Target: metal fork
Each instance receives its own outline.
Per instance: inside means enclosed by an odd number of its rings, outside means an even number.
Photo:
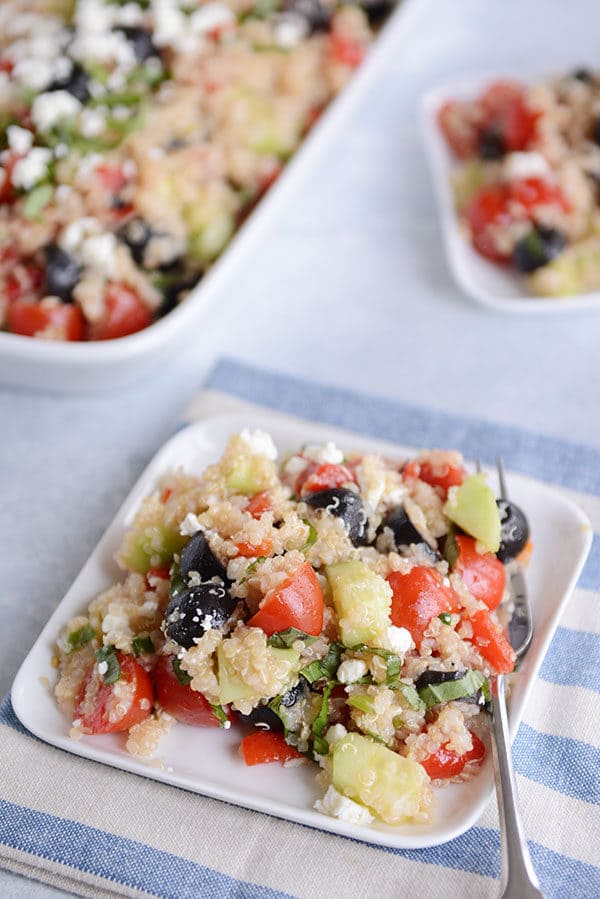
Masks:
[[[516,782],[513,768],[504,676],[498,675],[491,681],[492,703],[492,745],[502,848],[502,880],[504,887],[501,899],[544,899],[530,857],[520,815]],[[528,600],[524,576],[519,569],[510,575],[510,590],[514,605],[514,611],[509,626],[509,638],[517,657],[517,664],[523,659],[529,647],[533,633],[532,615]],[[498,457],[497,466],[501,500],[508,500],[506,481],[502,460]]]

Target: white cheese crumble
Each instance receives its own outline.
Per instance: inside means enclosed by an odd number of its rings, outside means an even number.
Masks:
[[[79,249],[79,255],[83,263],[87,266],[96,270],[109,278],[114,276],[116,267],[116,255],[117,239],[113,233],[108,232],[103,234],[91,236],[83,240]]]
[[[181,535],[190,537],[202,529],[202,527],[196,514],[192,513],[188,513],[180,524],[179,531]]]
[[[106,125],[106,116],[104,111],[98,107],[94,109],[84,109],[81,114],[79,122],[81,132],[84,137],[94,137],[102,133]]]
[[[217,2],[209,2],[192,13],[188,21],[188,26],[193,33],[204,35],[218,28],[225,27],[236,20],[232,12],[225,4]]]
[[[329,727],[325,735],[325,739],[330,747],[334,745],[347,735],[347,730],[343,724],[338,723]]]
[[[503,163],[502,171],[504,179],[508,181],[539,177],[543,178],[548,176],[550,172],[549,166],[545,158],[539,152],[514,152],[507,155]]]
[[[54,74],[52,62],[45,59],[35,58],[25,58],[18,61],[13,69],[12,76],[24,86],[32,90],[37,91],[42,90],[49,85],[53,78]]]
[[[398,654],[403,654],[407,652],[415,646],[413,639],[407,628],[390,625],[387,629],[387,640],[389,648],[394,652]]]
[[[303,449],[303,456],[319,464],[341,464],[344,458],[344,454],[331,440],[323,444],[309,445]]]
[[[31,188],[45,177],[47,173],[47,168],[52,156],[52,152],[48,148],[33,147],[26,156],[17,161],[12,171],[12,181],[13,185],[27,190]]]
[[[33,136],[32,132],[16,125],[9,125],[6,132],[9,146],[11,150],[19,155],[25,155],[31,149],[33,141]]]
[[[365,675],[368,669],[366,663],[359,659],[350,659],[342,662],[337,669],[337,679],[342,683],[347,684],[354,683]]]
[[[100,675],[104,676],[106,673],[108,669],[108,662],[106,661],[102,661],[98,663],[98,671]]]
[[[322,800],[317,800],[314,805],[315,809],[325,814],[346,822],[356,824],[369,824],[374,820],[372,815],[366,808],[341,794],[332,786],[330,786],[324,796]]]
[[[65,120],[72,118],[78,114],[81,109],[81,102],[66,90],[58,90],[47,93],[43,93],[36,97],[32,105],[31,116],[37,130],[41,132],[48,132],[56,125]]]
[[[309,29],[307,19],[293,12],[283,13],[277,18],[274,29],[275,40],[278,46],[284,49],[291,49],[297,46],[308,34]]]
[[[253,430],[246,428],[240,434],[241,439],[245,442],[251,454],[256,455],[263,455],[272,460],[276,460],[278,454],[273,440],[268,433],[259,429]]]
[[[82,217],[71,222],[64,230],[61,236],[60,241],[62,248],[68,252],[73,253],[78,250],[82,242],[86,236],[98,232],[101,227],[97,219],[90,217]]]
[[[306,459],[298,455],[292,455],[286,462],[283,468],[284,472],[292,478],[297,479],[307,467],[309,463]]]

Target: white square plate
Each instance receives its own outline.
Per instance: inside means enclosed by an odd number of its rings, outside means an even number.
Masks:
[[[393,827],[382,824],[357,827],[319,813],[312,808],[320,793],[315,782],[316,765],[286,768],[276,764],[247,768],[238,753],[241,732],[235,727],[228,731],[194,728],[178,723],[159,747],[160,768],[141,762],[125,753],[122,735],[86,737],[76,742],[67,737],[69,723],[59,711],[45,682],[56,680],[50,662],[58,632],[73,616],[82,612],[97,593],[111,584],[121,574],[112,558],[140,503],[164,472],[179,465],[197,474],[219,457],[230,435],[248,426],[269,430],[281,451],[296,449],[300,444],[334,439],[344,450],[377,451],[401,459],[412,450],[267,411],[263,413],[218,415],[182,430],[159,451],[132,491],[24,661],[12,689],[14,710],[24,726],[44,741],[81,756],[215,798],[322,829],[382,845],[400,848],[417,848],[440,844],[464,832],[479,818],[490,796],[493,779],[489,756],[476,780],[438,790],[434,821],[429,825]],[[579,508],[536,481],[511,474],[509,480],[511,495],[528,513],[535,546],[527,578],[537,626],[531,648],[514,685],[510,708],[512,729],[515,733],[524,706],[564,606],[578,578],[591,544],[591,526]]]
[[[485,259],[473,249],[463,230],[456,212],[451,184],[451,174],[457,162],[448,146],[438,125],[437,114],[444,101],[451,99],[464,100],[476,98],[489,83],[500,78],[514,78],[518,80],[539,80],[545,76],[540,72],[532,74],[518,69],[510,71],[465,75],[436,86],[423,96],[421,108],[421,125],[441,222],[442,235],[449,265],[455,279],[464,292],[478,303],[506,313],[544,314],[573,312],[577,310],[600,310],[600,292],[553,298],[537,297],[528,293],[524,280],[518,273]]]

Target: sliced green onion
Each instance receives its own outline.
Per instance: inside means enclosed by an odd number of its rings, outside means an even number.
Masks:
[[[69,634],[67,638],[67,641],[69,645],[69,653],[70,653],[79,649],[95,638],[95,632],[91,624],[87,623],[75,631]]]
[[[283,631],[275,633],[267,638],[267,645],[277,648],[290,648],[298,639],[309,645],[315,641],[316,637],[308,635],[304,632],[293,627],[291,627]]]
[[[485,677],[480,671],[470,670],[459,680],[445,681],[438,684],[429,684],[418,690],[419,695],[427,708],[461,698],[471,696],[481,689],[486,681]]]
[[[229,720],[227,714],[221,705],[217,704],[210,704],[213,712],[219,721],[221,727],[225,727],[227,721]]]
[[[306,519],[302,519],[303,523],[309,528],[309,534],[307,540],[305,544],[300,551],[304,553],[308,551],[312,547],[316,541],[318,535],[316,530],[312,524]]]
[[[48,204],[51,200],[53,195],[54,189],[52,185],[47,183],[43,183],[35,187],[28,193],[23,206],[23,212],[25,217],[30,220],[34,220],[38,218],[41,212]]]
[[[329,751],[329,743],[322,737],[317,735],[313,737],[313,742],[312,747],[314,753],[319,755],[324,756],[328,755]]]
[[[424,711],[426,707],[424,702],[419,695],[419,694],[414,686],[400,682],[395,687],[402,695],[412,709],[416,711]]]
[[[246,582],[249,578],[256,570],[258,565],[266,560],[267,556],[260,556],[255,559],[256,560],[247,566],[244,572],[244,576],[242,578],[239,583],[240,585]]]
[[[120,667],[114,646],[110,645],[97,650],[95,654],[95,658],[98,664],[106,663],[107,668],[102,676],[105,684],[112,684],[116,682],[120,679],[121,673]]]
[[[320,737],[322,736],[329,717],[329,699],[333,689],[336,684],[334,682],[330,682],[325,688],[323,692],[320,708],[312,724],[313,735]]]
[[[334,678],[340,663],[341,654],[344,650],[342,644],[333,642],[329,647],[327,654],[320,660],[311,663],[301,670],[300,674],[311,684],[323,678],[330,680]]]
[[[372,714],[374,710],[372,697],[362,693],[354,693],[349,696],[347,700],[348,705],[366,714]]]
[[[190,684],[192,679],[190,675],[186,671],[182,669],[180,659],[174,656],[172,663],[173,670],[178,680],[181,684],[185,686]]]
[[[141,635],[134,638],[132,642],[132,648],[135,656],[146,655],[154,653],[155,649],[153,642],[149,635]]]

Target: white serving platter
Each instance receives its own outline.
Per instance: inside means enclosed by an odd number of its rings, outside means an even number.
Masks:
[[[122,575],[112,558],[140,503],[164,472],[179,465],[196,474],[218,459],[230,435],[245,427],[260,428],[270,431],[280,451],[292,450],[304,443],[334,439],[342,449],[381,452],[400,459],[415,451],[321,425],[266,411],[216,415],[180,431],[157,454],[131,492],[73,584],[46,625],[17,674],[12,691],[12,701],[17,716],[27,729],[44,741],[77,755],[218,799],[300,823],[372,843],[399,848],[418,848],[441,844],[465,832],[482,814],[492,791],[493,777],[490,754],[476,780],[436,790],[436,811],[431,825],[393,827],[381,823],[358,827],[318,813],[312,806],[321,793],[315,782],[316,766],[285,767],[275,764],[247,768],[237,751],[243,731],[236,727],[228,730],[194,728],[178,723],[164,739],[155,762],[142,762],[125,753],[123,735],[87,736],[76,742],[68,737],[70,722],[59,712],[47,684],[54,683],[56,673],[50,665],[58,632],[74,615],[83,612],[92,598]],[[511,731],[515,733],[528,697],[564,607],[577,580],[589,550],[592,535],[589,521],[578,507],[539,482],[514,474],[509,475],[510,496],[528,513],[535,547],[527,577],[536,626],[532,646],[514,683],[510,705]]]
[[[451,99],[462,100],[473,99],[479,95],[488,83],[498,79],[541,80],[549,73],[534,72],[516,65],[501,72],[474,73],[457,77],[436,86],[425,94],[421,103],[421,126],[439,213],[443,240],[450,269],[457,283],[468,296],[478,303],[504,313],[519,314],[567,314],[577,310],[600,311],[600,292],[553,298],[537,297],[528,293],[524,280],[518,273],[485,259],[475,251],[462,228],[455,209],[451,183],[451,174],[457,163],[438,126],[437,114],[444,101]]]
[[[208,322],[208,316],[227,316],[228,285],[237,277],[237,285],[244,283],[243,270],[268,244],[268,236],[282,210],[293,210],[293,198],[300,190],[310,190],[314,170],[318,169],[330,144],[340,138],[349,119],[380,74],[391,54],[397,52],[418,0],[400,0],[399,5],[376,39],[367,57],[344,90],[330,105],[285,168],[284,172],[236,234],[231,244],[202,280],[179,306],[147,328],[130,336],[111,341],[75,342],[40,340],[0,331],[0,383],[73,392],[107,389],[142,377],[161,362],[177,343],[189,342],[201,334],[202,324]]]

